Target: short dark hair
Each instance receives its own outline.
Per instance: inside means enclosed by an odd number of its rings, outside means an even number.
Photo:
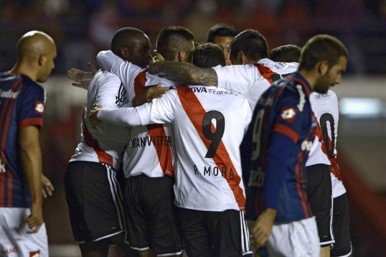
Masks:
[[[132,39],[140,37],[142,37],[146,34],[143,31],[137,28],[131,27],[123,27],[125,28],[118,29],[114,34],[111,43],[110,48],[114,54],[120,56],[120,52],[119,49],[123,46],[127,46],[128,43],[132,42]]]
[[[269,49],[268,44],[264,36],[260,32],[251,29],[247,29],[236,35],[231,44],[231,58],[235,59],[240,51],[244,53],[246,57],[252,61],[257,61],[264,58],[269,58]]]
[[[276,62],[299,62],[300,57],[301,53],[301,49],[299,46],[291,44],[286,44],[288,45],[283,45],[275,48],[271,50],[270,59]]]
[[[193,53],[193,64],[199,67],[203,68],[207,68],[214,67],[218,65],[226,66],[225,65],[225,58],[221,47],[215,44],[211,43],[205,43],[196,47],[195,51]]]
[[[309,39],[302,49],[301,54],[299,66],[298,70],[312,70],[318,63],[322,61],[326,61],[330,67],[338,63],[339,58],[343,56],[347,58],[349,57],[347,49],[341,41],[335,37],[330,35],[324,34],[319,34]]]
[[[157,37],[156,47],[158,52],[167,60],[172,60],[177,52],[184,51],[190,51],[190,42],[194,40],[194,34],[188,28],[177,26],[171,25],[173,26],[167,26],[162,29],[159,33]]]
[[[222,37],[235,37],[237,34],[237,32],[234,26],[228,24],[222,23],[212,26],[208,31],[207,36],[207,42],[214,43],[214,39],[219,36]]]

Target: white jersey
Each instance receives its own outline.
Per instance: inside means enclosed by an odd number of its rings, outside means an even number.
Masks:
[[[124,155],[123,166],[125,177],[134,176],[143,174],[149,177],[161,177],[165,175],[173,175],[173,171],[172,132],[169,125],[158,125],[154,124],[149,126],[139,126],[132,129],[132,133],[129,139],[129,143]],[[147,70],[140,67],[129,62],[125,61],[114,54],[110,51],[103,51],[98,54],[97,59],[99,65],[103,68],[109,70],[121,79],[123,86],[120,91],[121,95],[122,105],[127,107],[132,106],[132,101],[135,96],[142,93],[146,86],[156,85],[160,82],[160,78],[147,73]],[[171,82],[165,82],[163,86],[169,86]]]
[[[306,163],[306,167],[317,164],[322,164],[331,165],[331,159],[334,163],[337,153],[336,148],[338,133],[339,112],[338,107],[338,100],[336,94],[330,89],[326,94],[322,94],[314,92],[310,95],[310,101],[313,112],[318,121],[318,125],[317,132]],[[346,192],[343,184],[332,172],[331,175],[333,197],[336,197]],[[334,172],[339,172],[338,169]]]
[[[234,90],[245,95],[252,109],[254,109],[258,100],[263,93],[272,83],[274,81],[285,75],[295,72],[299,64],[294,62],[292,63],[277,62],[267,59],[262,59],[255,64],[241,65],[219,66],[213,68],[216,72],[218,80],[217,87]]]
[[[115,169],[119,168],[121,162],[121,158],[125,147],[128,141],[123,139],[130,137],[130,128],[128,127],[116,126],[101,124],[94,128],[89,122],[87,117],[89,111],[93,109],[94,103],[103,106],[114,108],[118,108],[118,93],[121,83],[120,79],[114,74],[107,72],[98,71],[90,82],[88,87],[87,100],[87,107],[83,115],[83,121],[81,125],[81,141],[76,148],[75,153],[71,158],[70,161],[82,161],[97,162],[111,166]]]
[[[338,102],[336,94],[330,89],[326,94],[322,94],[314,92],[310,95],[310,99],[311,107],[318,122],[318,130],[316,134],[314,142],[310,151],[306,166],[317,164],[323,164],[330,165],[329,155],[332,159],[332,157],[336,155],[336,147],[338,127],[339,116],[338,107]]]
[[[205,211],[223,211],[228,209],[243,210],[245,206],[245,191],[242,179],[239,147],[251,118],[251,109],[245,97],[234,91],[215,87],[193,86],[178,86],[177,89],[170,90],[159,99],[155,99],[150,103],[134,108],[110,110],[100,110],[98,114],[99,118],[107,122],[112,121],[120,123],[133,125],[155,123],[172,123],[177,156],[175,166],[175,183],[174,188],[176,205],[183,208]]]

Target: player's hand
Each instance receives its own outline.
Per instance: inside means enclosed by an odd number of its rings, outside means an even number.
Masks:
[[[152,56],[152,60],[150,61],[155,62],[163,61],[166,59],[156,50],[154,50]]]
[[[54,187],[52,183],[46,176],[42,174],[42,194],[44,198],[48,198],[46,197],[52,196],[54,189]]]
[[[137,106],[141,105],[145,103],[150,102],[155,98],[159,98],[160,97],[170,89],[166,87],[162,87],[161,83],[156,86],[152,86],[146,87],[144,91],[139,95],[133,98],[132,103],[134,107]]]
[[[100,123],[101,123],[101,119],[100,121],[97,116],[98,112],[101,107],[100,105],[96,104],[94,104],[93,108],[90,112],[88,116],[90,123],[94,128]]]
[[[272,209],[266,209],[257,219],[254,227],[252,231],[256,247],[258,248],[264,245],[268,239],[272,232],[272,229],[276,215],[276,210]]]
[[[159,73],[158,66],[159,62],[163,61],[165,60],[163,56],[155,50],[152,56],[152,58],[149,64],[148,68],[148,72],[151,74],[155,74]]]
[[[167,87],[162,87],[161,83],[156,86],[150,87],[146,90],[145,94],[146,98],[146,101],[149,102],[155,98],[159,98],[170,89]]]
[[[43,215],[42,204],[35,203],[37,204],[32,203],[31,208],[31,213],[25,221],[27,224],[29,228],[30,229],[26,232],[29,233],[29,234],[38,232],[40,228],[43,223]]]
[[[70,68],[67,72],[67,77],[75,82],[72,83],[73,86],[85,89],[87,90],[89,82],[90,82],[92,78],[95,74],[96,73],[96,69],[94,65],[89,62],[90,71],[88,72],[84,71],[74,68]]]

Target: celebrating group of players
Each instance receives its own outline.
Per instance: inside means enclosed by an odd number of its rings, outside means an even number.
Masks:
[[[287,45],[270,50],[264,36],[256,30],[248,29],[238,33],[230,26],[218,23],[208,31],[208,43],[196,44],[192,31],[182,26],[167,26],[159,32],[156,42],[157,55],[152,58],[150,40],[144,32],[137,28],[127,27],[117,30],[111,41],[111,49],[97,53],[97,62],[101,69],[93,73],[70,68],[68,75],[77,85],[87,89],[87,104],[81,125],[82,138],[69,162],[64,180],[67,201],[74,238],[78,242],[83,257],[107,256],[111,244],[122,245],[122,256],[182,256],[183,252],[189,257],[250,256],[349,256],[351,252],[348,218],[347,200],[336,160],[336,147],[338,116],[337,96],[329,88],[340,82],[348,60],[347,49],[337,38],[329,35],[317,35],[309,39],[302,49],[293,45]]]

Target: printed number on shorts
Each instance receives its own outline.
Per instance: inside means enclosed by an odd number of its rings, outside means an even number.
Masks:
[[[325,144],[327,154],[329,158],[333,158],[335,154],[335,142],[336,144],[335,137],[335,123],[333,115],[329,113],[324,113],[320,118],[320,126],[322,131],[324,146]],[[330,138],[329,134],[330,135],[332,136]]]
[[[225,118],[221,112],[215,111],[209,111],[204,115],[202,124],[202,128],[203,134],[207,139],[211,140],[211,142],[208,148],[208,150],[205,156],[205,158],[213,158],[215,154],[224,133],[225,127]],[[215,126],[212,125],[212,120],[214,119],[215,121]]]

